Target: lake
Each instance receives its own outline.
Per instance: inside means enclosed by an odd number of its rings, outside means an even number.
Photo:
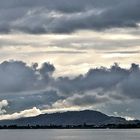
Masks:
[[[0,130],[0,140],[140,140],[140,130],[137,129],[137,130],[132,129],[128,130],[112,130],[108,129],[100,130],[83,130],[70,130],[60,130],[54,129],[52,130],[48,129],[50,130],[45,129],[47,130]]]

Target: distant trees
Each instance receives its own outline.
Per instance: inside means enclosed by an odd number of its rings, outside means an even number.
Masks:
[[[85,123],[81,125],[65,125],[67,126],[59,125],[51,125],[45,126],[47,125],[43,126],[39,125],[31,126],[30,125],[24,126],[10,125],[8,126],[9,125],[0,126],[0,129],[108,129],[106,128],[113,129],[127,129],[136,128],[140,128],[140,123],[134,124],[113,124],[101,125],[97,126],[93,125],[89,125]]]

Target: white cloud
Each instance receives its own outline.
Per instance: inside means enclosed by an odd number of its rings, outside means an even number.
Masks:
[[[35,107],[31,108],[33,109],[29,109],[19,112],[20,113],[16,113],[10,114],[0,115],[0,120],[6,120],[11,119],[12,120],[26,117],[31,117],[36,116],[41,114],[41,111]]]
[[[8,101],[7,100],[3,100],[1,101],[0,102],[0,114],[6,113],[6,110],[4,109],[2,109],[8,106]]]
[[[132,121],[136,119],[134,117],[124,116],[124,118],[128,121]]]
[[[0,115],[0,120],[13,120],[21,118],[32,117],[37,116],[41,114],[48,113],[48,114],[58,112],[74,111],[78,111],[83,109],[80,107],[65,107],[53,108],[41,110],[35,107],[31,108],[33,109],[29,109],[18,112],[16,112],[12,114],[6,114]]]

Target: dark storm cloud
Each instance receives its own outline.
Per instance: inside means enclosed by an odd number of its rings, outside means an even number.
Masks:
[[[119,27],[136,27],[140,20],[140,7],[139,9],[140,4],[140,0],[132,0],[134,1],[126,0],[105,0],[107,1],[101,0],[70,0],[72,1],[64,0],[39,0],[41,1],[35,0],[26,0],[22,1],[12,0],[10,2],[7,0],[0,0],[0,21],[1,19],[0,28],[0,32],[3,33],[13,32],[17,31],[35,34],[50,33],[70,33],[78,30],[85,29],[101,30],[103,29]]]

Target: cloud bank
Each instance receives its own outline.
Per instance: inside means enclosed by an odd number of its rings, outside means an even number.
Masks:
[[[37,63],[35,63],[30,66],[25,63],[21,61],[5,61],[0,64],[0,98],[4,100],[0,102],[0,106],[1,114],[10,114],[15,112],[19,112],[23,110],[29,110],[29,112],[32,107],[34,110],[40,109],[38,110],[65,109],[78,108],[82,109],[85,108],[102,109],[102,105],[109,109],[113,111],[115,106],[117,110],[121,110],[121,105],[124,104],[126,111],[131,106],[127,103],[134,102],[138,102],[140,99],[140,89],[139,85],[140,81],[140,72],[139,65],[132,63],[130,69],[122,68],[116,63],[109,68],[102,67],[98,68],[90,69],[87,73],[83,74],[73,77],[66,77],[64,76],[56,78],[53,77],[53,73],[55,72],[55,65],[45,62],[39,67]],[[23,113],[22,113],[21,117],[29,116]],[[107,106],[112,104],[111,108]],[[137,103],[134,107],[138,107]]]
[[[12,120],[26,117],[33,117],[41,114],[41,111],[35,107],[34,108],[22,111],[18,113],[9,114],[5,115],[0,115],[0,120],[10,120],[8,119]]]
[[[110,28],[125,27],[130,27],[135,28],[139,26],[140,18],[140,14],[139,16],[140,10],[139,8],[140,4],[140,0],[134,0],[133,1],[127,0],[105,0],[107,1],[101,0],[70,0],[72,1],[64,0],[26,0],[22,1],[12,0],[10,2],[7,0],[0,0],[1,5],[0,8],[0,21],[1,19],[0,28],[1,33],[21,32],[34,34],[55,33],[70,33],[74,32],[78,30],[102,30]]]

